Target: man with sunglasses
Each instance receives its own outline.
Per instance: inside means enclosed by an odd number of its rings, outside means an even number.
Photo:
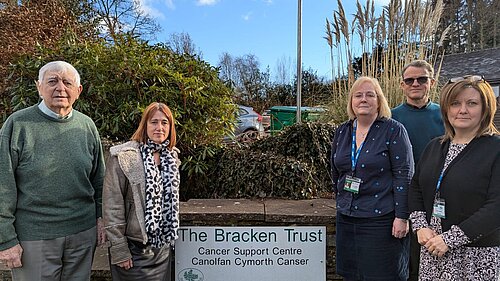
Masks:
[[[408,132],[410,140],[412,145],[415,163],[417,164],[422,152],[430,140],[444,134],[444,128],[439,105],[429,100],[429,94],[431,87],[435,84],[433,67],[427,62],[423,60],[415,60],[404,67],[402,71],[402,79],[400,86],[406,97],[406,102],[392,109],[392,118],[402,123]]]
[[[429,100],[429,93],[431,88],[435,83],[433,66],[424,60],[415,60],[405,66],[402,71],[402,79],[400,86],[406,97],[407,101],[392,109],[392,118],[403,124],[407,130],[412,147],[415,164],[416,166],[424,149],[429,142],[433,139],[444,134],[444,128],[439,105]],[[418,280],[418,272],[420,249],[415,233],[410,233],[410,280]]]

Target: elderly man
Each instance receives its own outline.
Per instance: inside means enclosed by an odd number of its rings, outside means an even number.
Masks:
[[[430,89],[435,83],[433,66],[423,60],[415,60],[405,66],[402,71],[402,78],[400,86],[404,93],[406,98],[406,102],[392,109],[392,118],[402,123],[405,127],[408,133],[412,148],[415,164],[417,164],[423,151],[430,140],[444,134],[444,128],[439,105],[430,101],[429,96]],[[418,280],[418,271],[420,251],[420,246],[413,232],[410,236],[410,281]]]
[[[14,113],[4,123],[0,131],[0,260],[12,271],[13,281],[59,280],[90,280],[92,259],[97,240],[102,243],[105,238],[101,234],[101,199],[104,170],[103,153],[99,135],[95,125],[89,117],[73,109],[74,102],[78,99],[82,89],[78,72],[72,65],[61,61],[55,61],[47,64],[40,69],[36,85],[42,101],[38,104]]]

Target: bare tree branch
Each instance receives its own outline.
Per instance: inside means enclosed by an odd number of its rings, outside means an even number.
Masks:
[[[117,34],[129,34],[147,39],[155,39],[157,34],[161,29],[159,25],[154,18],[149,15],[143,10],[139,1],[137,0],[89,0],[94,2],[94,8],[96,12],[96,16],[100,23],[100,30],[102,35],[109,40],[115,40]]]

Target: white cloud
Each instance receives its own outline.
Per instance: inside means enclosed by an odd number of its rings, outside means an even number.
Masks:
[[[168,8],[172,10],[176,9],[175,8],[175,4],[174,6],[173,0],[165,0],[164,2],[167,7]]]
[[[196,3],[196,5],[201,6],[207,6],[214,5],[220,0],[197,0]]]
[[[264,2],[268,5],[272,5],[273,4],[273,0],[264,0]]]
[[[136,0],[138,4],[141,11],[153,18],[157,18],[162,19],[165,17],[161,10],[156,7],[152,2],[154,2],[154,0]]]
[[[249,21],[251,19],[252,13],[253,12],[249,12],[247,13],[243,15],[242,14],[242,19],[245,21]]]

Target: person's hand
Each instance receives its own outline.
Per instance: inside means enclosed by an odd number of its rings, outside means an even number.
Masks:
[[[441,235],[437,235],[432,238],[428,240],[426,244],[424,246],[429,252],[432,255],[440,257],[444,256],[444,255],[449,249],[449,248],[444,241]]]
[[[98,218],[97,221],[97,246],[101,246],[105,244],[107,239],[103,221],[102,218]]]
[[[130,259],[128,260],[117,264],[117,266],[118,266],[125,269],[126,270],[127,270],[134,266],[133,265],[132,259]]]
[[[416,234],[417,234],[418,243],[423,246],[432,238],[436,236],[437,234],[432,229],[428,228],[422,228],[418,230],[417,230]]]
[[[20,267],[22,267],[22,264],[21,259],[23,251],[22,247],[18,244],[17,245],[2,251],[0,251],[0,261],[4,263],[9,269]]]
[[[392,233],[392,235],[396,238],[402,238],[406,236],[409,230],[409,225],[407,220],[405,219],[395,218],[393,222]]]

